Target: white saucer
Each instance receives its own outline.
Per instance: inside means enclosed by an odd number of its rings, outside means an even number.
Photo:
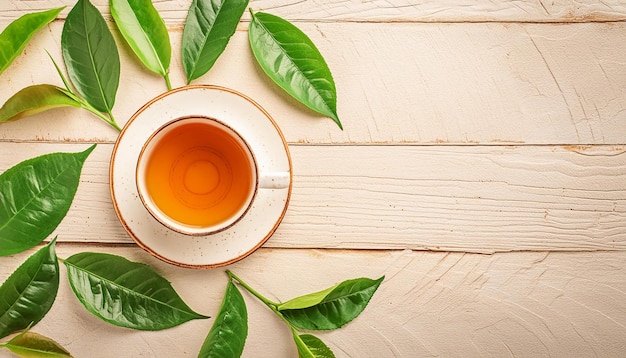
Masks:
[[[114,147],[110,167],[110,187],[114,208],[123,227],[139,246],[164,261],[178,266],[200,268],[218,267],[230,264],[246,257],[265,243],[278,227],[286,211],[292,189],[291,160],[287,144],[275,122],[260,106],[246,96],[227,88],[204,85],[190,85],[167,92],[152,100],[137,111],[124,127]],[[289,187],[281,189],[259,189],[251,209],[231,228],[208,236],[192,237],[172,231],[157,221],[142,204],[136,187],[135,172],[138,158],[143,145],[153,132],[171,120],[195,115],[209,117],[220,120],[240,133],[247,141],[257,161],[260,172],[290,172]]]

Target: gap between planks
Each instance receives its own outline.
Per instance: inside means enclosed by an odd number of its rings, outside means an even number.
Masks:
[[[276,252],[290,252],[303,251],[322,252],[326,254],[339,254],[343,253],[366,254],[370,253],[374,255],[385,253],[391,254],[407,252],[418,253],[427,253],[440,254],[444,253],[486,256],[514,254],[539,254],[543,253],[547,255],[552,253],[569,254],[586,253],[584,254],[599,253],[613,253],[624,252],[624,250],[593,249],[583,250],[572,250],[552,249],[540,251],[524,250],[495,251],[488,252],[440,250],[420,249],[398,249],[376,248],[344,248],[312,247],[304,247],[300,248],[292,247],[269,247],[261,246],[257,252],[263,252],[267,253]],[[141,249],[137,244],[129,242],[127,243],[116,243],[92,241],[83,241],[79,242],[73,241],[62,241],[55,244],[58,247],[72,248],[89,247],[101,249],[105,249],[109,248],[114,249]],[[46,239],[40,244],[30,250],[37,250],[50,241]]]
[[[420,143],[412,142],[354,142],[332,143],[304,142],[299,142],[287,141],[288,147],[351,147],[355,148],[362,147],[437,147],[452,148],[456,147],[461,148],[467,147],[502,148],[532,147],[541,148],[560,148],[580,154],[587,150],[602,150],[608,152],[614,152],[614,156],[626,151],[626,139],[624,143],[606,144],[582,143],[542,143],[494,142],[472,142],[468,143],[446,142],[441,141]],[[114,145],[117,141],[103,139],[101,140],[95,140],[91,139],[87,140],[78,139],[66,140],[44,139],[39,140],[35,139],[18,139],[6,138],[0,140],[0,144],[47,144],[54,145],[58,144],[71,145],[90,145],[95,144],[110,145]]]

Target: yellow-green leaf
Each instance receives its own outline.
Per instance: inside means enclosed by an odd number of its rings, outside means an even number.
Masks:
[[[110,0],[111,13],[120,32],[135,54],[147,69],[166,78],[167,81],[171,56],[171,48],[169,35],[164,22],[150,0]]]
[[[47,84],[33,85],[21,90],[8,99],[0,109],[0,122],[13,121],[45,111],[55,108],[64,107],[81,107],[81,103],[79,102],[70,94],[66,90],[56,86]]]
[[[71,354],[57,342],[47,337],[37,333],[31,332],[23,332],[6,343],[5,347],[7,348],[20,357],[25,358],[72,358]]]
[[[61,7],[45,11],[27,14],[22,16],[11,23],[6,27],[0,35],[0,74],[22,53],[25,47],[33,36],[47,24],[56,18],[59,13],[65,7]]]

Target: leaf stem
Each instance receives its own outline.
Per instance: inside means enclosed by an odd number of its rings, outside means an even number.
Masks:
[[[92,106],[86,101],[82,98],[74,93],[70,89],[64,93],[76,101],[81,104],[81,108],[88,110],[108,124],[112,126],[119,131],[121,131],[121,129],[117,124],[113,118],[112,120],[112,115],[109,111],[110,118],[105,115],[101,112],[96,109]]]
[[[278,309],[279,303],[274,302],[268,299],[259,293],[255,290],[233,273],[229,270],[226,270],[226,272],[230,278],[235,280],[250,293],[260,300],[278,316],[282,321],[286,323],[289,328],[293,333],[297,335],[297,331],[295,327],[290,323]]]
[[[119,131],[121,131],[121,129],[114,119],[112,114],[109,110],[109,113],[108,111],[109,117],[108,117],[103,113],[99,111],[92,106],[87,102],[81,99],[80,100],[81,104],[83,108],[89,111]]]
[[[85,100],[73,92],[69,84],[69,82],[66,78],[58,65],[50,53],[46,51],[48,55],[53,63],[57,72],[61,79],[69,95],[73,96],[73,99],[81,103],[81,106],[94,114],[119,131],[122,129],[117,124],[110,110],[108,112],[109,117],[107,117],[101,112],[96,109],[92,106]]]
[[[226,270],[226,272],[230,278],[235,280],[243,287],[249,292],[261,301],[271,309],[274,311],[277,311],[277,308],[276,308],[279,304],[268,299],[259,293],[247,284],[233,273],[229,270]]]
[[[110,120],[109,124],[113,126],[113,127],[119,131],[121,131],[121,129],[115,120],[115,119],[111,111],[112,110],[108,110],[108,113],[107,111]]]
[[[172,87],[169,76],[169,72],[166,72],[164,76],[163,76],[166,82],[166,85],[168,90],[172,90]]]
[[[103,113],[96,110],[92,107],[93,108],[85,108],[87,109],[94,114],[119,131],[121,131],[121,127],[119,127],[119,126],[112,117],[110,118],[104,115]]]

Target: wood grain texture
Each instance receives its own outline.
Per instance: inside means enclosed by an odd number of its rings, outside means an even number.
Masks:
[[[439,1],[417,0],[408,1],[404,0],[311,0],[307,1],[285,0],[251,0],[250,7],[257,11],[266,11],[296,21],[311,21],[408,22],[582,22],[605,21],[623,21],[626,17],[626,4],[620,1],[604,1],[596,0],[581,2],[566,0],[549,1],[543,0],[532,1],[526,0],[505,1],[471,0],[455,0]],[[10,0],[0,3],[0,19],[13,19],[26,12],[48,9],[54,7],[73,6],[74,0]],[[157,0],[152,2],[166,22],[181,22],[186,16],[191,0]],[[92,2],[106,17],[111,18],[107,0],[92,0]],[[63,18],[70,9],[66,9],[59,15]],[[249,14],[245,13],[244,19],[249,21]]]
[[[509,356],[558,357],[620,356],[626,348],[623,337],[626,333],[626,253],[515,253],[488,255],[399,251],[271,250],[263,249],[229,268],[270,299],[283,301],[302,294],[323,289],[348,278],[387,276],[363,314],[340,330],[318,334],[340,357],[454,357]],[[60,291],[52,310],[33,330],[56,339],[77,357],[195,357],[213,320],[194,321],[169,330],[157,332],[138,332],[107,325],[85,312],[71,292],[63,269]],[[226,276],[222,270],[197,271],[177,268],[158,262],[139,249],[67,245],[59,244],[58,253],[61,258],[85,251],[105,251],[150,264],[171,281],[174,287],[192,308],[202,313],[215,316],[226,284]],[[243,357],[295,357],[296,353],[288,331],[277,318],[249,294],[245,294],[251,325]],[[27,257],[26,253],[0,260],[0,282]]]
[[[417,249],[443,251],[494,252],[528,250],[626,250],[626,149],[622,147],[491,147],[333,146],[291,146],[294,168],[294,185],[291,202],[283,223],[265,246],[291,248]],[[108,169],[112,144],[100,144],[86,162],[78,191],[70,212],[55,232],[60,241],[127,243],[132,242],[122,229],[114,213],[108,187]],[[35,143],[0,143],[0,168],[4,170],[20,161],[36,155],[57,151],[76,151],[84,149],[75,144]]]
[[[335,75],[338,89],[338,113],[346,130],[340,131],[331,120],[319,116],[292,100],[265,76],[254,62],[247,40],[247,31],[238,31],[214,68],[195,82],[227,86],[250,96],[273,115],[290,143],[327,144],[398,143],[403,144],[481,144],[490,145],[513,144],[623,144],[626,137],[626,76],[623,55],[626,51],[626,23],[553,25],[538,24],[405,24],[320,23],[301,26],[317,43]],[[83,109],[49,111],[32,118],[0,126],[0,140],[91,141],[115,141],[117,132]],[[62,84],[43,48],[48,50],[59,61],[62,23],[54,23],[48,31],[38,35],[18,61],[1,76],[0,103],[26,86],[37,83]],[[126,48],[122,52],[122,81],[113,113],[121,125],[144,103],[166,90],[164,80],[143,70]],[[181,30],[171,32],[174,51],[171,74],[174,87],[185,83],[179,55]]]
[[[294,173],[293,198],[283,222],[265,246],[249,257],[228,267],[271,299],[283,301],[355,277],[387,277],[365,312],[342,330],[318,334],[339,357],[619,357],[626,351],[626,43],[626,1],[354,0],[251,0],[250,7],[290,19],[312,38],[328,62],[337,82],[339,116],[346,129],[341,132],[331,120],[313,114],[278,90],[255,64],[247,42],[248,12],[215,68],[195,82],[227,86],[251,96],[273,116],[290,144]],[[118,133],[85,111],[62,108],[0,127],[0,172],[25,159],[56,151],[81,151],[94,142],[100,143],[86,163],[73,207],[56,231],[60,257],[86,251],[109,252],[152,265],[169,280],[193,309],[215,317],[227,282],[223,270],[188,270],[165,264],[137,247],[122,229],[114,213],[108,187],[109,159]],[[86,312],[70,292],[64,269],[59,296],[49,315],[34,329],[60,342],[77,357],[195,357],[214,320],[194,321],[164,332],[138,332],[106,325]],[[0,29],[27,12],[68,5],[57,20],[35,36],[23,55],[0,77],[0,104],[25,86],[41,83],[62,85],[44,49],[60,62],[63,20],[75,0],[0,0]],[[165,91],[164,80],[143,70],[118,35],[108,10],[108,0],[91,0],[104,14],[121,48],[122,81],[113,113],[121,125],[144,103]],[[243,357],[293,357],[297,355],[288,330],[264,307],[246,293],[251,329]],[[154,4],[166,21],[173,46],[171,77],[175,87],[185,83],[180,56],[183,23],[191,0],[154,0]],[[4,281],[32,251],[0,258],[0,282]]]

